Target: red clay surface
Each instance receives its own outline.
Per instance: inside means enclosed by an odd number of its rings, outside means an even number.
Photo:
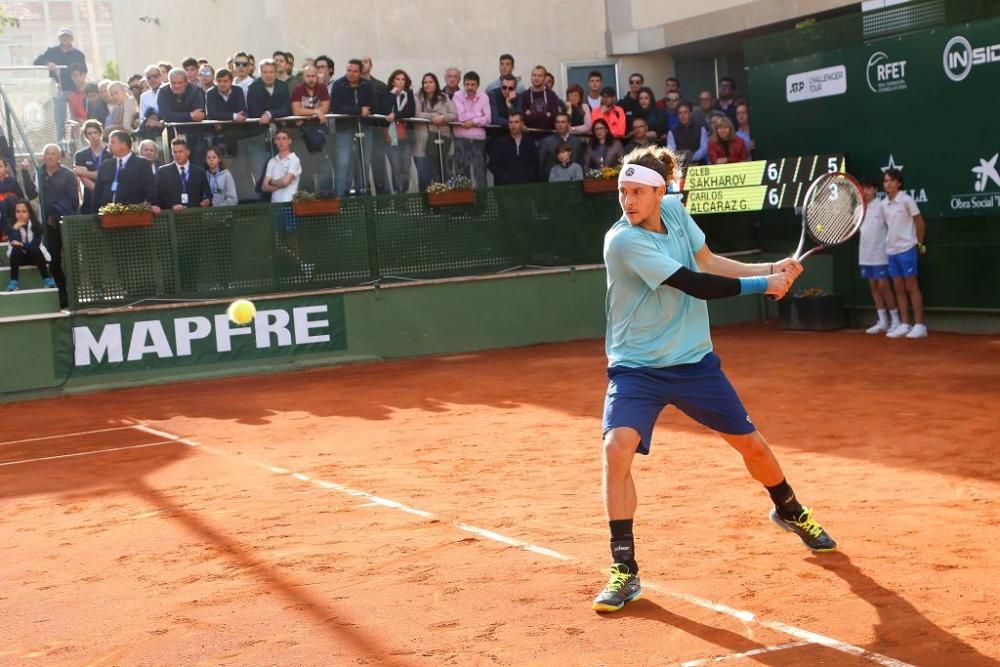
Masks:
[[[0,665],[204,665],[673,664],[752,651],[802,640],[765,623],[774,620],[842,642],[834,647],[811,643],[729,660],[725,664],[812,665],[875,664],[852,647],[919,665],[996,665],[1000,656],[1000,472],[996,400],[1000,394],[1000,339],[935,333],[925,341],[891,341],[854,332],[799,334],[754,327],[715,330],[716,349],[755,421],[777,451],[790,481],[843,547],[838,554],[814,556],[767,521],[769,500],[723,441],[670,408],[663,413],[650,456],[637,458],[637,549],[647,596],[616,615],[600,616],[589,610],[609,559],[600,488],[600,415],[605,385],[602,341],[595,341],[110,392],[5,406],[0,441],[0,484]],[[464,523],[565,554],[566,562],[463,531]],[[136,422],[195,441],[197,448],[132,428],[17,443],[21,439],[127,426]],[[764,624],[701,607],[674,594],[686,594],[755,614]],[[319,482],[367,492],[434,515],[426,519]],[[21,461],[114,449],[70,458]]]

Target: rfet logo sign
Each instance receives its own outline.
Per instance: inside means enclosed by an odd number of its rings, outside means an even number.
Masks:
[[[786,100],[790,103],[843,94],[847,92],[847,81],[846,68],[843,64],[835,66],[793,74],[786,76]]]
[[[945,73],[951,81],[959,82],[965,79],[970,73],[973,67],[984,64],[1000,62],[1000,43],[973,48],[968,39],[959,35],[951,38],[944,47],[943,56],[943,64]]]
[[[871,91],[875,93],[884,93],[907,89],[906,78],[906,60],[893,61],[886,52],[879,51],[872,54],[868,61],[866,70],[867,84]]]

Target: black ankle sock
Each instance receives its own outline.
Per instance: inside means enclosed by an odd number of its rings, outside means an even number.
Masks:
[[[611,534],[610,543],[613,562],[624,564],[628,567],[630,573],[638,574],[638,566],[634,558],[635,550],[633,533],[632,535],[633,519],[613,520],[608,522]]]
[[[788,519],[797,519],[801,514],[803,509],[790,485],[783,479],[779,484],[765,487],[771,498],[779,515],[783,518]]]

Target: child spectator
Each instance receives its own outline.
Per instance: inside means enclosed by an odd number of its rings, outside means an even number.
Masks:
[[[218,147],[210,147],[206,153],[206,161],[207,175],[212,196],[212,206],[229,206],[238,204],[238,198],[234,179],[230,173],[225,167],[222,148]]]
[[[548,178],[549,182],[558,182],[581,181],[583,178],[583,171],[581,165],[572,161],[573,147],[568,143],[561,143],[557,149],[557,155],[558,163],[551,168]]]

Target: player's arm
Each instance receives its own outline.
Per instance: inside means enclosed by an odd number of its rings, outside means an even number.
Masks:
[[[779,297],[784,295],[794,280],[789,273],[779,273],[766,276],[741,277],[725,276],[712,273],[691,271],[685,267],[680,267],[662,283],[701,300],[709,300],[755,293],[768,293]]]
[[[922,214],[919,213],[913,216],[913,221],[916,228],[916,232],[918,243],[922,245],[924,241],[926,229],[926,224]]]
[[[759,276],[766,276],[776,273],[792,272],[793,279],[798,277],[802,270],[801,264],[792,258],[786,258],[773,263],[758,263],[748,264],[717,255],[710,250],[706,243],[695,254],[695,259],[700,270],[704,272],[732,278]]]

